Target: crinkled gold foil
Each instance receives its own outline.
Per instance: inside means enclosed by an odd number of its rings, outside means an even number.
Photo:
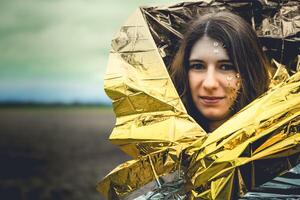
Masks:
[[[269,88],[275,87],[277,85],[283,82],[289,78],[290,76],[285,66],[279,63],[274,60],[272,60],[272,65],[276,67],[276,70],[270,82]]]
[[[168,67],[179,46],[181,37],[185,30],[187,25],[195,16],[213,12],[230,11],[242,16],[256,31],[259,37],[264,50],[270,59],[274,59],[287,67],[288,71],[292,74],[299,70],[299,60],[300,48],[299,33],[300,29],[299,6],[299,1],[295,0],[284,1],[280,0],[243,1],[238,0],[234,1],[222,0],[212,1],[188,1],[169,6],[163,6],[143,8],[145,17],[152,35],[157,47],[160,51],[166,65]]]
[[[113,101],[113,107],[117,117],[116,126],[111,135],[110,139],[114,144],[118,144],[124,151],[133,157],[146,154],[153,151],[180,141],[192,141],[204,135],[204,132],[187,113],[182,103],[170,78],[167,70],[156,46],[152,38],[147,24],[143,16],[143,9],[138,9],[128,20],[112,42],[112,49],[109,57],[108,66],[105,78],[105,90],[107,94]],[[139,146],[144,146],[143,150],[140,150]],[[145,149],[150,150],[145,153]]]
[[[230,119],[208,136],[204,143],[197,141],[188,148],[185,153],[190,156],[190,161],[187,166],[187,170],[188,178],[193,185],[193,197],[208,199],[235,199],[246,192],[279,175],[283,172],[288,170],[300,162],[300,71],[284,82],[270,90],[263,96],[253,102],[240,112]]]
[[[169,6],[147,7],[138,8],[122,27],[113,40],[105,80],[105,91],[112,100],[117,119],[116,126],[111,134],[110,139],[113,143],[119,145],[122,150],[135,159],[119,166],[108,175],[98,184],[97,188],[107,199],[131,199],[134,192],[163,176],[180,171],[185,172],[186,190],[189,199],[235,199],[242,196],[248,191],[288,170],[300,162],[300,116],[300,71],[299,34],[300,27],[299,8],[299,2],[295,1],[266,0],[262,1],[226,1],[205,0],[207,1],[188,1]],[[267,55],[273,63],[276,69],[268,92],[250,104],[209,135],[188,115],[168,74],[168,68],[179,46],[180,41],[188,23],[197,15],[201,15],[210,12],[217,12],[227,10],[238,14],[248,21],[256,31]]]
[[[149,154],[138,159],[132,160],[124,163],[120,165],[111,172],[98,184],[97,188],[106,198],[111,199],[121,199],[125,197],[132,192],[152,181],[156,180],[159,182],[158,178],[169,173],[173,172],[177,169],[179,169],[180,160],[177,160],[180,158],[179,154],[180,152],[175,149],[168,148],[168,150],[164,150]]]

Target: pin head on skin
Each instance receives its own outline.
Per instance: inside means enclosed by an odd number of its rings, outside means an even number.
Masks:
[[[233,76],[228,76],[226,77],[227,81],[231,81],[233,78]]]
[[[213,50],[214,53],[219,53],[219,50],[217,48],[219,44],[217,43],[219,42],[214,41],[216,42],[213,42],[214,49]]]

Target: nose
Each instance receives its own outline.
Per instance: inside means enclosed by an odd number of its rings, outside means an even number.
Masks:
[[[205,75],[202,83],[203,87],[207,90],[213,90],[217,88],[219,84],[218,81],[217,73],[216,72],[213,66],[212,68],[208,68]]]

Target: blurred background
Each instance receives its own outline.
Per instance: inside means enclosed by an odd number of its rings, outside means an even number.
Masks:
[[[179,2],[174,0],[56,0],[12,0],[10,1],[1,1],[0,12],[0,179],[0,199],[7,200],[60,200],[104,199],[95,190],[96,183],[112,169],[116,166],[129,158],[107,140],[115,122],[115,118],[110,101],[106,96],[103,89],[103,79],[110,47],[110,41],[129,15],[140,5],[159,5]]]

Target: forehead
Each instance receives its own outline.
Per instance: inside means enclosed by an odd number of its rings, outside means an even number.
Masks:
[[[218,42],[218,41],[206,36],[203,37],[196,41],[191,50],[191,54],[190,55],[189,60],[202,60],[206,62],[222,60],[229,60],[229,57],[225,48],[223,47],[221,42]]]

